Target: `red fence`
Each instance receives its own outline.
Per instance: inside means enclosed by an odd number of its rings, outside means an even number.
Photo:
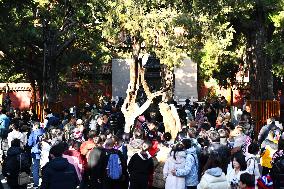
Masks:
[[[271,101],[273,100],[267,101],[256,100],[252,100],[247,102],[247,105],[249,105],[251,110],[251,114],[253,118],[256,122],[256,131],[259,132],[262,126],[266,125],[266,122],[268,118],[272,117],[279,118],[280,116],[280,102],[278,101]]]

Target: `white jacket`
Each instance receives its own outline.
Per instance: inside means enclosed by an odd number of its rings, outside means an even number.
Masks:
[[[201,178],[201,180],[197,187],[197,189],[228,189],[229,187],[229,185],[226,178],[225,174],[223,173],[221,168],[217,167],[216,168],[212,168],[207,170]]]
[[[235,184],[239,183],[240,179],[240,175],[248,171],[244,170],[246,171],[239,171],[236,175],[235,169],[229,169],[228,173],[227,171],[227,177],[226,175],[229,186],[230,185],[232,184],[230,183],[235,183]],[[230,164],[229,165],[230,167]]]
[[[174,152],[171,152],[170,155],[166,161],[166,162],[163,169],[163,174],[166,181],[165,185],[165,189],[185,189],[185,177],[181,177],[173,176],[171,172],[173,170],[184,168],[185,164],[186,157],[186,153],[183,151],[179,151],[181,152],[176,152],[175,156],[176,158],[175,160],[174,156]]]

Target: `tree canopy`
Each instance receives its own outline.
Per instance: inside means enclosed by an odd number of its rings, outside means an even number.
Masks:
[[[58,94],[58,87],[61,79],[64,80],[64,78],[70,71],[72,66],[84,62],[101,63],[105,57],[103,46],[104,44],[101,38],[101,31],[98,22],[100,18],[99,12],[90,1],[83,2],[76,0],[62,1],[29,0],[21,2],[2,0],[0,3],[0,35],[1,39],[0,44],[0,50],[3,55],[1,59],[1,68],[4,71],[0,78],[2,82],[21,80],[31,82],[33,86],[37,85],[40,87],[45,86],[48,97],[50,101],[55,101]],[[43,87],[39,90],[43,93]]]
[[[273,99],[273,78],[283,78],[284,73],[283,56],[284,47],[283,42],[284,38],[283,33],[284,4],[283,0],[176,0],[114,0],[110,1],[96,0],[87,0],[83,2],[78,0],[28,0],[20,2],[5,0],[0,0],[0,7],[0,81],[4,82],[11,81],[26,81],[39,86],[47,86],[47,92],[57,91],[60,80],[64,81],[71,69],[72,65],[84,62],[91,62],[93,66],[103,62],[108,62],[111,58],[119,56],[124,57],[138,56],[141,52],[154,54],[161,59],[161,62],[171,68],[178,66],[185,57],[191,57],[199,66],[199,74],[203,79],[215,78],[222,87],[232,87],[236,82],[236,74],[241,68],[250,72],[250,80],[251,92],[255,99]],[[51,94],[51,99],[57,94]]]
[[[188,5],[188,1],[184,1],[183,11],[186,17],[192,18],[193,24],[185,25],[186,31],[193,34],[188,36],[191,40],[196,42],[196,45],[189,45],[189,51],[193,59],[200,64],[200,73],[204,79],[215,78],[222,87],[230,87],[236,83],[235,77],[240,67],[250,72],[250,83],[252,99],[273,99],[273,78],[271,71],[274,73],[274,77],[283,77],[283,63],[282,59],[283,37],[283,27],[281,27],[283,23],[283,0],[253,0],[235,1],[225,0],[217,1],[192,0]]]

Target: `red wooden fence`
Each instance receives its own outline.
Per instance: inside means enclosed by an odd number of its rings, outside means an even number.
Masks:
[[[267,100],[267,101],[256,100],[252,100],[247,102],[247,105],[249,105],[251,110],[251,114],[253,118],[256,122],[256,129],[257,133],[259,132],[262,126],[266,125],[266,123],[267,119],[272,117],[279,118],[280,116],[280,102],[278,101]]]

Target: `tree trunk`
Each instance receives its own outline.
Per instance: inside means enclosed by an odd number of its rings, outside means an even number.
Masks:
[[[144,77],[145,71],[142,67],[141,61],[139,59],[138,61],[138,56],[134,56],[133,61],[130,65],[130,83],[129,83],[127,91],[126,90],[127,95],[123,105],[122,106],[121,110],[124,115],[125,119],[125,125],[124,132],[126,133],[130,133],[130,129],[134,124],[137,117],[142,114],[148,109],[152,102],[153,98],[162,95],[162,92],[160,91],[153,93],[150,90],[146,82]],[[139,106],[136,99],[137,99],[137,93],[140,85],[141,86],[142,86],[146,94],[147,98],[146,102],[142,105],[139,108]]]
[[[267,29],[265,26],[265,21],[263,8],[259,3],[256,9],[256,31],[253,30],[249,32],[248,40],[248,44],[249,44],[247,53],[248,61],[250,65],[250,73],[251,95],[251,100],[269,100],[273,99],[273,78],[271,70],[272,66],[272,62],[268,56],[265,52],[265,46],[267,43],[269,38]]]

